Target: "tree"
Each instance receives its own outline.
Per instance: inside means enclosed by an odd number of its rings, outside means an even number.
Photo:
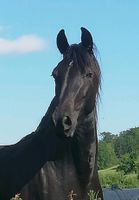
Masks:
[[[129,154],[133,153],[137,156],[139,153],[139,127],[135,127],[137,128],[134,128],[121,132],[117,138],[116,138],[114,142],[114,146],[115,152],[118,158],[119,158],[123,155],[125,154]]]
[[[126,174],[131,173],[129,172],[135,171],[136,167],[134,157],[133,156],[129,154],[126,154],[121,157],[119,165],[117,169],[118,170],[122,171]]]
[[[98,165],[99,169],[103,169],[109,167],[110,167],[118,163],[112,144],[102,141],[99,142],[98,157]]]
[[[104,132],[100,133],[101,140],[107,143],[113,143],[114,141],[117,137],[117,135],[115,135],[110,132]]]

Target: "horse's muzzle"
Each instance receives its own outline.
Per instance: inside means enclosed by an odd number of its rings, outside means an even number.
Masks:
[[[69,116],[64,116],[62,120],[62,124],[64,129],[64,132],[68,132],[71,128],[72,126],[72,122]]]
[[[56,117],[56,113],[54,112],[52,117],[54,124],[55,125],[57,129],[60,134],[61,135],[65,135],[67,137],[71,137],[74,135],[71,133],[72,125],[72,121],[70,117],[68,116],[60,117]]]

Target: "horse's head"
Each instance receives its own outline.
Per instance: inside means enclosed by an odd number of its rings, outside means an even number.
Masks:
[[[55,80],[55,90],[57,101],[57,106],[53,114],[53,121],[57,128],[62,128],[62,129],[67,137],[69,136],[73,137],[76,127],[82,116],[88,115],[94,108],[96,102],[96,98],[98,93],[100,80],[100,69],[97,61],[94,55],[93,49],[94,45],[93,44],[93,40],[90,32],[84,28],[81,28],[82,33],[81,36],[81,43],[77,44],[69,45],[63,29],[57,34],[57,45],[59,50],[63,55],[63,59],[57,66],[53,71],[52,74]]]

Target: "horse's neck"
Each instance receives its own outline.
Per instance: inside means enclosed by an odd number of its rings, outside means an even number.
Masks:
[[[73,148],[72,146],[73,152],[73,156],[76,167],[79,175],[80,181],[82,188],[87,189],[92,177],[93,177],[94,169],[96,162],[97,141],[96,124],[96,119],[95,110],[88,115],[82,118],[82,119],[78,125],[77,129],[75,133],[75,137],[73,139]]]
[[[96,112],[94,109],[92,112],[87,115],[83,116],[79,121],[79,123],[75,132],[75,138],[78,138],[78,140],[83,142],[86,143],[86,141],[88,145],[85,147],[83,148],[87,148],[89,144],[92,144],[96,138],[97,133],[96,128]]]

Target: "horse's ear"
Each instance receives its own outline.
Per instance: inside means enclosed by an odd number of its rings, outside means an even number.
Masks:
[[[92,51],[93,47],[93,39],[91,34],[86,28],[82,27],[81,28],[81,39],[82,45],[88,49],[90,51]]]
[[[65,32],[63,29],[61,30],[60,31],[57,36],[57,46],[59,50],[62,54],[64,54],[69,46],[69,44],[66,37]]]

